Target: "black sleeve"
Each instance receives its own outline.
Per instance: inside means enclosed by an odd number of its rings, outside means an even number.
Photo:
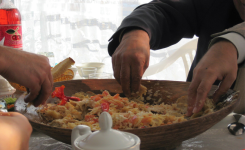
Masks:
[[[199,18],[205,17],[205,11],[208,11],[209,6],[212,4],[213,0],[154,0],[147,4],[142,5],[138,7],[128,16],[123,20],[121,24],[117,30],[112,36],[109,41],[108,50],[109,54],[112,55],[119,44],[119,36],[121,31],[126,28],[132,28],[136,27],[145,30],[148,34],[150,38],[150,48],[154,50],[167,47],[171,45],[176,43],[184,37],[189,38],[193,37],[196,34],[198,34],[198,29],[201,25],[202,22]]]

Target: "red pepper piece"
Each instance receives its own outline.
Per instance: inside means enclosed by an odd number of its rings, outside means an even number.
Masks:
[[[60,99],[62,101],[57,105],[65,105],[67,103],[68,99],[65,97],[64,97]]]
[[[70,99],[74,101],[80,101],[80,98],[76,97],[69,97],[64,95],[64,90],[65,86],[63,85],[59,87],[55,87],[55,89],[52,93],[52,96],[53,98],[56,97],[58,98],[62,101],[58,104],[61,105],[65,105]]]
[[[55,91],[52,92],[52,97],[54,98],[55,97],[60,98],[65,97],[64,92],[64,90],[65,86],[63,85],[60,87],[55,87]]]
[[[55,87],[55,89],[52,93],[52,96],[53,98],[56,97],[58,98],[62,101],[58,104],[61,105],[65,105],[67,103],[68,99],[64,94],[64,90],[65,86],[63,85],[59,87]]]
[[[109,104],[107,102],[103,102],[102,101],[101,106],[102,111],[104,111],[108,112],[109,110]]]

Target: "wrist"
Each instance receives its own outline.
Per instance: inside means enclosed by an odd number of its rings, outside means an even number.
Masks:
[[[226,39],[221,38],[219,39],[209,48],[212,49],[212,47],[216,47],[214,49],[218,48],[219,47],[221,51],[222,52],[224,53],[222,54],[228,54],[226,55],[232,58],[236,58],[236,61],[238,57],[238,53],[236,48],[234,44],[228,40]],[[221,53],[220,55],[222,55]]]
[[[121,40],[122,41],[130,37],[135,37],[139,39],[144,39],[142,40],[148,41],[149,44],[150,40],[149,36],[147,32],[141,29],[132,29],[134,30],[129,30],[125,32],[124,33]]]
[[[141,28],[137,27],[130,27],[122,29],[121,33],[120,31],[119,39],[119,43],[120,43],[124,35],[125,34],[131,31],[136,30],[143,30]]]
[[[237,52],[237,62],[238,64],[244,61],[245,59],[245,53],[244,48],[245,44],[244,41],[245,41],[243,36],[238,33],[234,32],[231,32],[224,34],[216,37],[210,41],[209,47],[216,43],[218,41],[223,40],[227,40],[231,42],[236,48]]]

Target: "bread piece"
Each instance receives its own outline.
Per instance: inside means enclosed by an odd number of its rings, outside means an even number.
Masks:
[[[69,68],[76,63],[75,62],[72,58],[69,57],[62,61],[54,67],[51,71],[52,77],[53,75],[53,80],[57,79],[60,76]]]

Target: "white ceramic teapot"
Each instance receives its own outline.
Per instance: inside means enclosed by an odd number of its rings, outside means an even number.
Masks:
[[[16,90],[17,89],[14,89],[6,79],[1,76],[0,77],[0,98],[4,98],[12,95]]]
[[[89,127],[85,125],[79,125],[75,127],[72,131],[71,139],[72,149],[73,150],[140,150],[140,141],[139,137],[133,134],[116,130],[112,129],[112,119],[109,113],[107,112],[102,112],[99,118],[99,123],[101,130],[97,131],[96,131],[92,133],[90,127]]]

